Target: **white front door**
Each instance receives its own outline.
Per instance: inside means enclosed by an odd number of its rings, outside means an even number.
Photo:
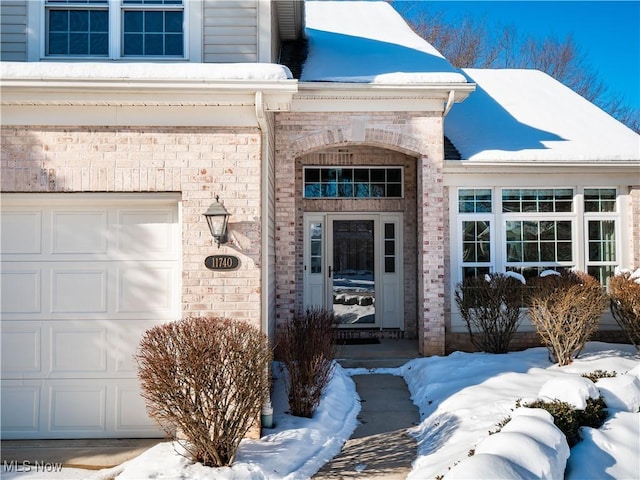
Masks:
[[[305,215],[304,264],[304,308],[315,307],[332,309],[341,326],[353,328],[403,328],[402,249],[402,213],[373,214],[369,213],[355,214],[316,214]]]

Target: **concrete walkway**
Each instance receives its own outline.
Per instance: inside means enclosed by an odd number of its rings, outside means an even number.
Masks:
[[[405,431],[420,422],[418,410],[411,400],[407,386],[402,377],[384,374],[353,375],[357,391],[360,396],[362,405],[359,417],[360,423],[349,440],[345,444],[340,454],[322,468],[313,478],[318,479],[354,479],[358,478],[396,480],[406,478],[417,455],[416,441]]]

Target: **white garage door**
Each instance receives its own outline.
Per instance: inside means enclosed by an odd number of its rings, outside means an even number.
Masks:
[[[180,317],[180,228],[177,197],[173,195],[69,194],[6,194],[1,196],[1,339],[2,373],[1,410],[2,439],[51,438],[156,437],[162,434],[147,416],[136,378],[137,370],[133,356],[142,333],[152,326]]]

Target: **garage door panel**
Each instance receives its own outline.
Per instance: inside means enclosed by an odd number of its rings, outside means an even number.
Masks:
[[[107,252],[107,211],[53,211],[52,216],[52,254],[66,254],[70,253],[75,255],[88,254],[103,254]]]
[[[147,255],[151,253],[164,254],[170,253],[174,247],[171,232],[171,226],[173,222],[172,213],[165,210],[155,210],[133,211],[119,210],[118,223],[119,223],[117,249],[123,255],[135,255],[139,257],[141,253]]]
[[[135,359],[142,336],[147,330],[164,323],[163,321],[137,320],[139,321],[128,321],[125,326],[121,322],[117,322],[125,328],[113,328],[109,330],[113,334],[110,352],[115,361],[115,370],[120,373],[129,375],[133,374],[137,375],[137,364]]]
[[[80,267],[68,268],[52,268],[52,313],[107,313],[107,266],[100,268],[84,268]]]
[[[24,373],[39,373],[41,370],[41,333],[40,324],[36,322],[31,322],[32,326],[24,325],[13,327],[3,325],[1,338],[2,358],[2,375],[5,378]]]
[[[147,415],[145,402],[141,395],[137,382],[129,382],[129,384],[121,384],[116,388],[117,401],[115,430],[123,433],[130,432],[142,436],[157,436],[163,433],[156,423]]]
[[[144,312],[155,313],[168,312],[174,309],[173,300],[176,296],[174,279],[176,274],[175,266],[169,265],[165,267],[154,267],[150,265],[139,264],[141,265],[126,265],[118,269],[119,290],[117,311],[121,313],[139,313]]]
[[[19,211],[5,212],[4,210],[0,218],[0,246],[3,257],[18,254],[38,254],[42,253],[42,239],[41,235],[42,215],[41,211],[27,210],[17,210]]]
[[[41,281],[42,277],[40,268],[24,268],[28,266],[21,264],[7,264],[2,267],[0,278],[2,288],[0,297],[2,306],[2,313],[8,314],[41,313]]]
[[[107,373],[107,330],[97,328],[87,328],[93,322],[85,322],[89,325],[84,325],[84,329],[79,328],[74,330],[53,328],[51,336],[51,374],[56,377],[63,374],[88,373]]]
[[[93,382],[84,382],[80,386],[76,380],[75,385],[58,382],[50,382],[50,402],[49,406],[50,418],[49,430],[54,437],[58,433],[82,432],[94,434],[99,436],[105,433],[107,428],[106,421],[106,403],[107,389],[105,385]]]
[[[33,382],[11,381],[2,381],[1,401],[2,405],[1,414],[1,418],[3,433],[12,434],[13,437],[20,438],[31,437],[39,431],[39,416],[41,400],[40,395],[41,389],[39,381]]]

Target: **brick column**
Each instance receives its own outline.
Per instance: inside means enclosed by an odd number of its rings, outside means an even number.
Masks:
[[[424,156],[418,160],[418,203],[417,207],[418,229],[418,270],[419,340],[420,353],[426,356],[435,355],[445,355],[445,314],[444,309],[445,281],[444,200],[441,163]]]

